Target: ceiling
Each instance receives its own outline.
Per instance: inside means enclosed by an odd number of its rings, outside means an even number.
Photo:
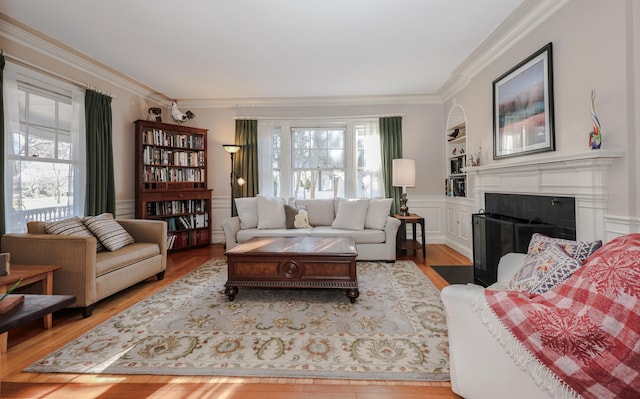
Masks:
[[[524,0],[175,0],[114,0],[102,1],[80,0],[0,0],[0,11],[48,38],[59,42],[171,98],[182,99],[224,99],[416,95],[434,94],[451,78],[454,71]]]

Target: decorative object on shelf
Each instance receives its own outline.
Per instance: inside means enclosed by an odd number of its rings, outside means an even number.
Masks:
[[[458,128],[456,128],[453,132],[448,135],[448,141],[450,141],[455,140],[458,136],[460,132]]]
[[[0,253],[0,277],[9,275],[10,273],[10,253]]]
[[[161,117],[161,113],[162,111],[160,107],[152,107],[148,109],[148,113],[147,120],[153,121],[162,122]]]
[[[415,159],[410,159],[400,158],[398,159],[393,159],[392,164],[392,185],[395,187],[402,187],[402,197],[400,200],[401,207],[400,208],[400,215],[407,216],[410,214],[407,206],[407,200],[406,187],[415,187]]]
[[[555,150],[552,57],[552,44],[548,43],[544,47],[498,78],[493,81],[493,115],[494,137],[493,144],[494,148],[493,159],[498,159],[528,154]]]
[[[234,210],[235,206],[234,202],[235,198],[234,193],[234,179],[236,175],[234,171],[234,157],[237,152],[243,147],[235,144],[223,144],[223,147],[226,152],[230,154],[231,160],[230,184],[231,194],[231,216],[234,217]],[[247,181],[243,178],[238,176],[237,181],[238,185],[242,187]]]
[[[592,90],[591,95],[591,115],[593,122],[593,129],[589,135],[589,145],[591,149],[600,149],[602,141],[601,132],[601,126],[597,115],[595,109],[595,99],[596,95],[595,90]]]
[[[180,123],[195,118],[195,114],[189,110],[184,113],[183,113],[178,109],[176,100],[174,100],[173,102],[172,100],[171,112],[172,118],[175,122]]]

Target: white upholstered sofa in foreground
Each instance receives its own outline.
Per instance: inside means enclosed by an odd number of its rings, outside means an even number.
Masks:
[[[396,236],[400,224],[399,220],[389,216],[392,200],[391,198],[353,200],[347,199],[313,199],[292,201],[288,203],[283,199],[258,195],[258,197],[236,198],[238,216],[225,219],[222,223],[227,250],[254,237],[288,237],[305,236],[354,237],[358,254],[357,260],[372,260],[393,262],[396,258]],[[299,220],[303,214],[309,217],[305,220]],[[295,213],[301,208],[304,212],[299,215]]]
[[[453,391],[466,399],[497,398],[539,399],[549,398],[548,393],[538,386],[526,371],[517,366],[505,349],[495,338],[483,323],[481,313],[473,310],[473,301],[485,288],[472,284],[453,284],[442,289],[441,296],[445,307],[450,345],[450,372]],[[498,282],[490,287],[497,289],[506,288],[506,284],[523,265],[525,254],[511,253],[501,258],[498,268]]]

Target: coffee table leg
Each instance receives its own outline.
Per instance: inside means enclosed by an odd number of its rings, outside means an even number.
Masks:
[[[234,286],[227,286],[225,290],[225,295],[227,295],[228,296],[230,301],[233,301],[235,297],[235,296],[238,292],[238,287]]]
[[[358,299],[359,295],[359,291],[356,287],[355,289],[348,289],[346,293],[347,297],[349,298],[351,303],[355,303],[357,297]]]

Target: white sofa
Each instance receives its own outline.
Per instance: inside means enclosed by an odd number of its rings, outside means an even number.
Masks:
[[[473,310],[472,302],[483,291],[483,287],[472,284],[462,285],[458,284],[445,287],[441,293],[447,320],[449,339],[450,361],[450,377],[453,391],[466,399],[503,398],[533,399],[550,398],[549,394],[535,383],[528,372],[517,366],[501,344],[494,337],[483,323],[481,313]],[[506,289],[507,283],[523,265],[526,254],[510,253],[501,258],[498,268],[498,281],[489,288],[495,289]]]
[[[254,237],[285,237],[310,236],[354,237],[358,254],[357,260],[372,260],[394,262],[396,258],[396,236],[400,224],[399,220],[389,216],[392,199],[321,199],[288,201],[259,195],[255,197],[235,199],[239,216],[223,219],[222,226],[225,236],[227,250]],[[307,210],[309,226],[301,228],[287,228],[285,205]]]

